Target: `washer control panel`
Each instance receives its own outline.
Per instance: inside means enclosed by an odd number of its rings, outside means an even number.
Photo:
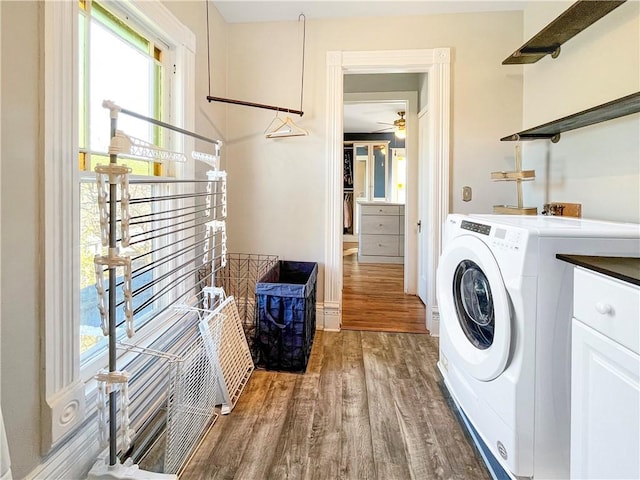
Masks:
[[[472,232],[490,237],[491,246],[496,249],[515,251],[520,251],[522,244],[522,232],[518,230],[494,226],[463,220],[460,225],[461,230],[467,230]]]
[[[491,226],[473,222],[471,222],[466,220],[462,220],[460,228],[466,230],[485,235],[490,235]]]
[[[493,248],[508,250],[519,251],[522,243],[522,231],[507,229],[499,227],[495,227],[492,242]]]

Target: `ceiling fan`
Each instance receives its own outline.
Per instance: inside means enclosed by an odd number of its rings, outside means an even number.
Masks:
[[[380,133],[388,131],[393,131],[398,138],[406,138],[406,121],[404,117],[405,115],[405,111],[400,111],[396,113],[401,117],[392,123],[378,122],[377,123],[391,126],[374,132],[375,133]]]

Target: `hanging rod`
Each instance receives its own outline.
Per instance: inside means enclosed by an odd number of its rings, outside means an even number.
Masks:
[[[219,97],[211,96],[211,59],[209,13],[209,1],[206,1],[206,21],[207,43],[207,64],[208,80],[209,94],[206,98],[209,103],[214,102],[219,102],[258,108],[284,112],[298,115],[301,117],[305,114],[302,110],[302,102],[303,98],[302,94],[303,90],[303,82],[301,85],[301,101],[300,110],[298,110],[270,105]],[[303,42],[302,55],[302,82],[304,78],[304,51],[306,36],[306,18],[303,13],[299,15],[298,20],[299,22],[301,17],[304,18]]]
[[[304,111],[270,105],[251,102],[237,100],[226,98],[210,96],[206,97],[209,102],[220,102],[246,106],[271,110],[299,115],[301,118],[304,114]]]
[[[155,125],[163,127],[176,132],[184,134],[203,141],[217,145],[221,144],[220,140],[215,140],[170,124],[165,122],[160,121],[123,108],[110,101],[105,100],[103,103],[103,107],[111,110],[112,115],[116,112],[122,113],[138,119],[146,121]]]

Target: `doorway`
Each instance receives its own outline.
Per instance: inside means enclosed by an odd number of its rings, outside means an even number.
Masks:
[[[342,319],[342,329],[394,332],[426,333],[425,320],[425,307],[415,295],[416,273],[415,248],[407,248],[408,238],[415,233],[415,226],[404,220],[407,194],[406,163],[416,164],[418,151],[416,139],[407,134],[405,115],[416,112],[422,77],[418,74],[391,74],[377,75],[346,75],[344,82],[343,128],[344,132],[344,207]],[[391,91],[367,93],[386,88]]]
[[[328,331],[341,329],[343,256],[342,247],[342,231],[339,220],[342,214],[342,202],[340,198],[342,187],[342,155],[343,151],[342,136],[343,125],[342,110],[344,96],[343,89],[343,74],[348,73],[375,73],[422,72],[428,74],[427,98],[430,109],[430,134],[428,176],[429,218],[421,220],[429,234],[427,258],[422,260],[427,264],[427,303],[426,326],[433,334],[437,334],[437,308],[435,296],[435,272],[441,244],[441,226],[448,213],[449,181],[449,111],[450,81],[449,48],[426,50],[339,52],[327,52],[327,97],[328,101],[327,170],[327,213],[326,224],[328,235],[325,253],[324,287],[324,326]],[[408,169],[408,178],[417,180],[417,174]]]
[[[425,315],[425,307],[416,295],[406,295],[403,290],[403,264],[393,264],[362,263],[357,261],[354,244],[345,242],[344,245],[342,323],[341,328],[347,330],[361,330],[390,332],[427,333],[424,319]]]

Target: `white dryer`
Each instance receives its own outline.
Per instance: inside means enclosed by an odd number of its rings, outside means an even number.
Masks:
[[[449,215],[445,228],[444,246],[437,272],[437,294],[440,316],[440,356],[438,364],[446,386],[457,405],[478,435],[510,477],[532,477],[536,479],[569,479],[570,405],[570,338],[573,278],[571,266],[555,258],[556,253],[613,256],[640,256],[640,225],[594,221],[564,217],[483,215]]]

